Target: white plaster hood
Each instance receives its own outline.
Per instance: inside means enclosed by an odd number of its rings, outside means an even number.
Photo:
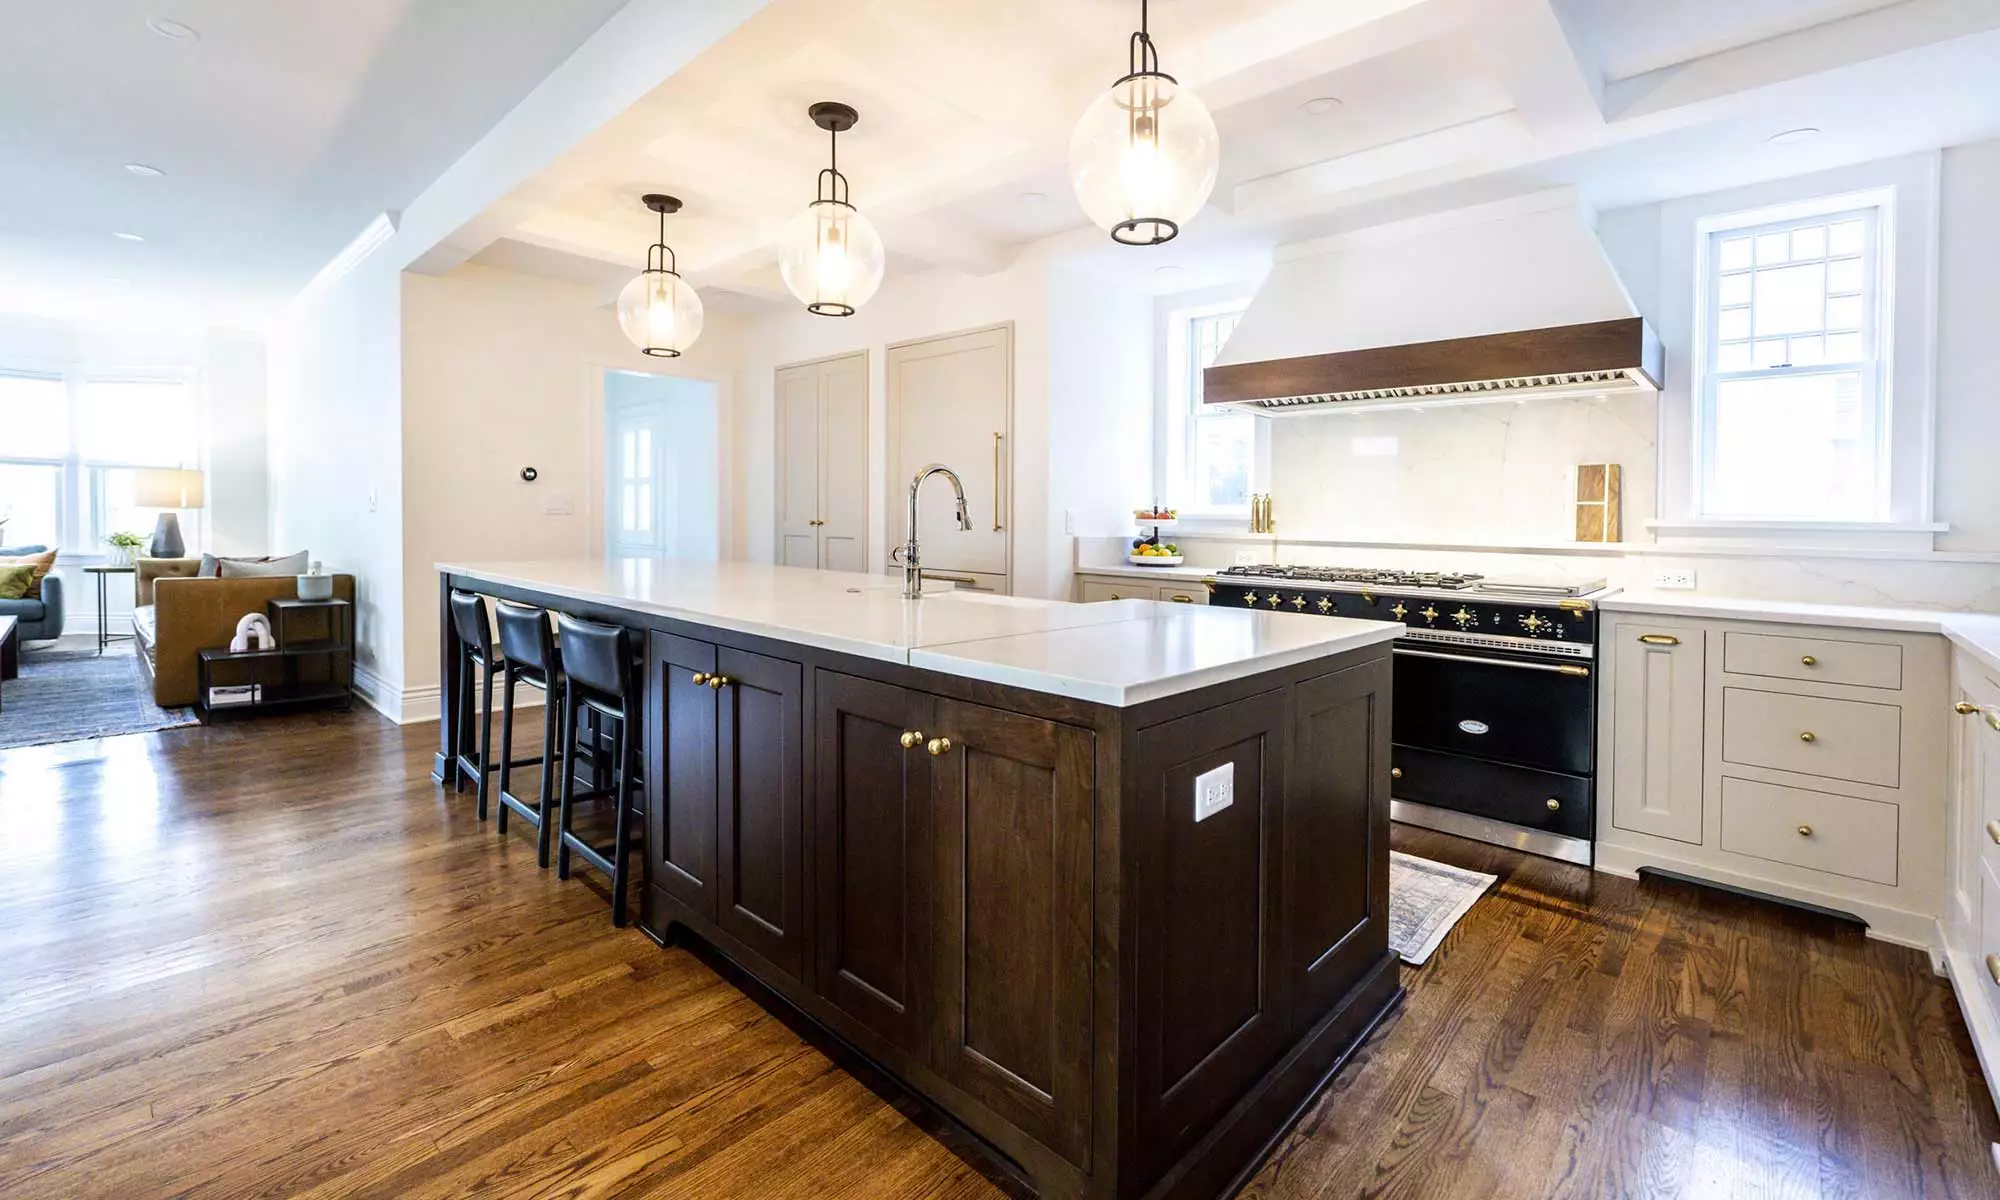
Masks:
[[[1350,407],[1414,406],[1522,399],[1540,395],[1658,390],[1661,374],[1659,346],[1609,262],[1574,188],[1562,188],[1284,247],[1205,381],[1206,402],[1272,415]]]

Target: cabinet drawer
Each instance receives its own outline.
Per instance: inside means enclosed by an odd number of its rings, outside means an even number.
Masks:
[[[1085,580],[1080,583],[1080,601],[1085,604],[1124,599],[1150,598],[1153,588],[1142,584],[1138,585],[1116,584],[1091,580]]]
[[[1890,886],[1897,885],[1898,807],[1889,803],[1724,776],[1721,781],[1721,848],[1731,852]]]
[[[1902,648],[1899,644],[1758,634],[1730,631],[1724,634],[1724,672],[1730,673],[1891,689],[1902,688]]]
[[[1723,689],[1722,754],[1724,761],[1895,788],[1900,782],[1901,708],[1891,705],[1727,687]]]
[[[1158,589],[1157,598],[1163,602],[1200,604],[1205,605],[1208,601],[1208,593],[1205,585],[1198,583],[1162,587]]]

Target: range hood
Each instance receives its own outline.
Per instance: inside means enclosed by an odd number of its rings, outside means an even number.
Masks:
[[[1561,395],[1657,392],[1664,374],[1659,339],[1638,313],[1594,233],[1594,221],[1572,189],[1558,189],[1430,217],[1418,218],[1284,248],[1214,365],[1204,372],[1204,402],[1269,415],[1307,414],[1338,409],[1465,404]]]

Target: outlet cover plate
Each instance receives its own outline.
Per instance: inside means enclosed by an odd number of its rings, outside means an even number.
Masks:
[[[1259,565],[1263,557],[1262,553],[1258,549],[1244,548],[1237,548],[1233,554],[1233,565],[1243,566],[1250,565]]]
[[[1696,586],[1696,572],[1691,569],[1664,569],[1656,570],[1653,575],[1653,584],[1656,588],[1676,590],[1693,590]]]
[[[1196,776],[1194,788],[1194,818],[1196,822],[1202,821],[1232,806],[1234,801],[1233,792],[1234,763],[1230,762]]]

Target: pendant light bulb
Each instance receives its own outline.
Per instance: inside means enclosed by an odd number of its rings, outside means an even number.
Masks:
[[[869,219],[849,202],[847,179],[837,169],[837,135],[854,126],[859,116],[850,106],[824,101],[808,109],[815,124],[829,132],[833,147],[829,166],[820,172],[814,202],[788,225],[781,243],[780,273],[788,289],[816,315],[850,316],[878,290],[884,274],[886,255],[882,240]]]
[[[1148,32],[1146,4],[1142,1],[1141,29],[1131,36],[1127,72],[1093,102],[1073,132],[1069,156],[1071,182],[1085,214],[1121,244],[1150,245],[1168,241],[1205,205],[1215,185],[1219,164],[1219,135],[1212,117],[1200,99],[1159,68],[1157,52]]]
[[[664,242],[664,216],[679,210],[682,202],[671,196],[649,194],[642,199],[648,208],[660,215],[660,239],[648,251],[647,268],[622,289],[616,305],[620,327],[629,340],[646,355],[657,357],[679,357],[697,340],[704,326],[704,310],[698,294],[675,270],[676,262],[672,251]]]

